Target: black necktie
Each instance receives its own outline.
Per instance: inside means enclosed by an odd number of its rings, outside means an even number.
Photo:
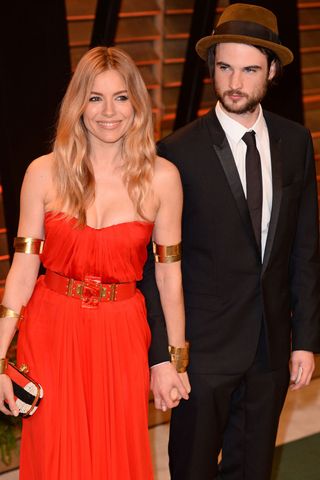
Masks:
[[[255,237],[260,250],[261,252],[261,232],[262,210],[262,179],[260,155],[256,146],[255,135],[255,131],[251,131],[245,133],[242,139],[247,144],[246,161],[246,172],[247,194],[247,202]]]

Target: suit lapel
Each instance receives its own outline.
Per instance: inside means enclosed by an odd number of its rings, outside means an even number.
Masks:
[[[255,239],[247,203],[237,168],[228,142],[224,132],[218,120],[214,111],[213,110],[206,116],[206,122],[214,149],[223,169],[240,215],[246,230],[260,258],[259,249]]]
[[[269,133],[270,147],[271,156],[272,174],[273,195],[272,198],[272,207],[267,240],[264,254],[262,274],[264,272],[269,261],[273,245],[278,222],[282,196],[282,141],[272,124],[268,122],[268,117],[266,113],[265,115]]]

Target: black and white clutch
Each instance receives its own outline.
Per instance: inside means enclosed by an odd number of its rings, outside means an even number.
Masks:
[[[34,414],[39,405],[44,393],[41,385],[28,376],[26,372],[26,366],[24,365],[19,368],[14,365],[13,363],[9,362],[5,373],[9,376],[12,381],[15,400],[17,406],[19,410],[19,414],[23,417],[28,417]]]

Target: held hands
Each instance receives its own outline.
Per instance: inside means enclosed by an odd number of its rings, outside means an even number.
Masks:
[[[183,372],[178,374],[182,383],[184,386],[188,394],[190,393],[191,389],[191,388],[187,372]],[[175,387],[171,390],[170,395],[171,399],[174,400],[181,400],[181,397],[177,388]]]
[[[0,374],[0,411],[6,415],[11,415],[18,416],[19,412],[16,404],[14,398],[12,383],[9,377],[5,374]],[[4,403],[5,401],[9,405],[9,409],[5,407]]]
[[[291,383],[290,390],[297,390],[309,385],[315,366],[314,356],[312,352],[300,350],[292,351],[291,360],[291,378],[290,376]]]
[[[172,408],[177,406],[182,398],[186,400],[189,398],[189,394],[191,390],[187,372],[182,373],[178,373],[172,363],[167,362],[151,367],[151,387],[154,397],[155,408],[160,410],[165,411],[169,408]]]

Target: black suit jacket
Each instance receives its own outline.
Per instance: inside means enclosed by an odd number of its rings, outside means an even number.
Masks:
[[[244,371],[251,364],[256,351],[262,321],[267,341],[268,358],[272,369],[282,367],[289,358],[291,342],[294,350],[320,351],[320,304],[318,216],[316,180],[312,142],[309,132],[302,126],[271,113],[264,112],[269,132],[273,183],[273,204],[263,264],[260,259],[241,182],[227,139],[214,110],[161,141],[159,145],[159,154],[173,162],[180,171],[184,192],[183,226],[182,230],[183,252],[182,266],[186,313],[186,336],[191,342],[190,370],[201,373],[236,373]],[[145,294],[153,337],[150,353],[151,364],[167,359],[167,343],[163,317],[153,275],[153,261],[150,254],[141,288]]]

